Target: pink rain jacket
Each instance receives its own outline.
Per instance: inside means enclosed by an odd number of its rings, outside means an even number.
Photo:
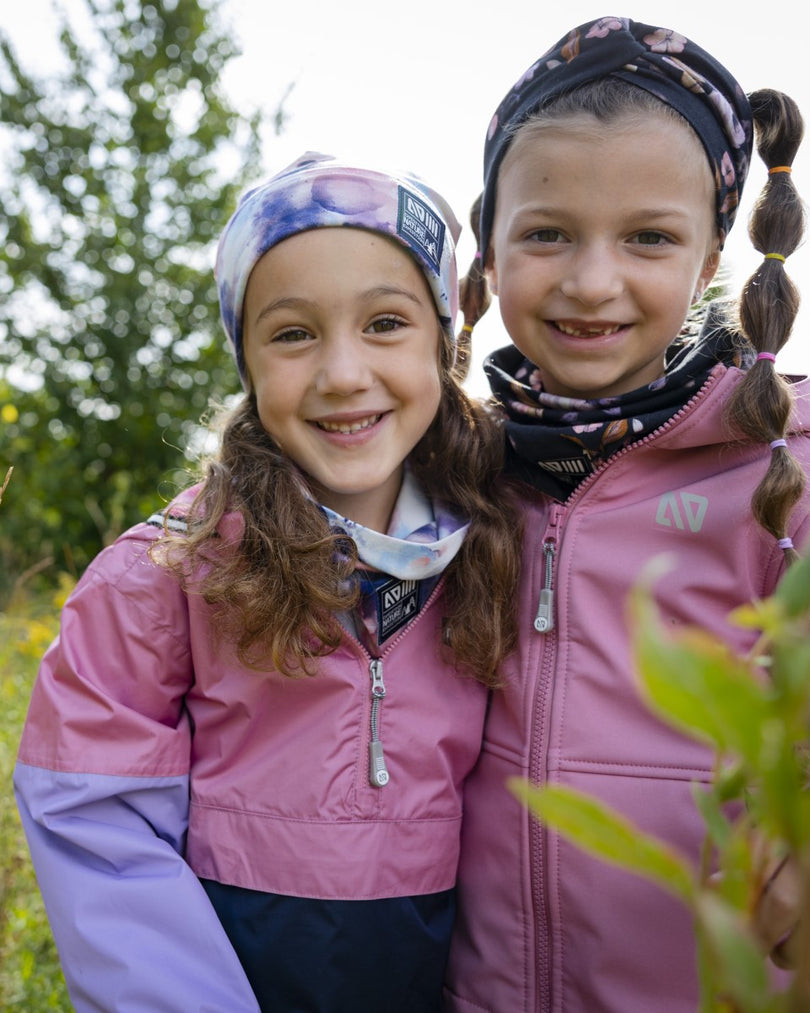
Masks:
[[[481,759],[466,788],[457,930],[451,954],[447,1009],[463,1013],[696,1013],[697,989],[693,935],[687,910],[648,882],[595,860],[541,827],[503,786],[509,776],[565,785],[594,795],[696,861],[704,828],[691,797],[692,783],[710,780],[712,761],[709,751],[654,718],[640,698],[632,672],[625,607],[627,592],[651,558],[667,553],[672,566],[655,586],[665,625],[675,631],[696,623],[742,652],[751,647],[755,633],[731,627],[725,617],[736,605],[771,593],[783,569],[782,551],[752,520],[749,497],[768,464],[768,447],[732,445],[722,439],[721,409],[741,373],[719,366],[695,399],[661,430],[616,454],[562,505],[529,493],[525,566],[520,602],[520,646],[505,670],[506,689],[494,694]],[[810,381],[798,384],[799,414],[790,446],[810,474]],[[810,496],[807,492],[791,518],[791,535],[800,552],[810,536]]]
[[[295,679],[243,669],[229,647],[213,638],[210,608],[199,598],[185,595],[174,578],[151,563],[145,552],[159,529],[140,523],[93,561],[64,608],[60,635],[43,661],[33,693],[15,773],[18,804],[76,1010],[187,1010],[238,1013],[259,1009],[241,966],[197,876],[255,890],[301,897],[358,900],[436,893],[454,887],[457,869],[463,783],[479,754],[487,691],[440,660],[441,584],[414,620],[385,645],[379,669],[387,692],[379,710],[379,731],[391,780],[382,788],[369,784],[369,747],[372,697],[371,658],[360,643],[347,635],[314,677]],[[230,517],[220,526],[224,538],[241,526]]]

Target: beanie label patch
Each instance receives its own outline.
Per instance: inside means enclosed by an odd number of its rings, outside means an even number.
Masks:
[[[436,273],[440,275],[440,265],[444,243],[445,225],[422,200],[412,192],[400,186],[397,231],[409,246],[421,252]]]

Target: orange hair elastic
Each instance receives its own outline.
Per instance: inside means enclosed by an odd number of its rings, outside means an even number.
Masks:
[[[792,173],[792,166],[775,166],[768,170],[769,175],[777,173]]]

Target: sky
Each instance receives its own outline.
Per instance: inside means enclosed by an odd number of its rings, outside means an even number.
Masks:
[[[747,92],[764,86],[786,90],[800,105],[810,125],[810,78],[807,46],[810,12],[804,5],[745,4],[748,14],[740,15],[740,4],[713,5],[703,0],[645,0],[606,5],[583,0],[549,3],[509,0],[414,0],[401,4],[369,0],[297,0],[284,4],[267,0],[222,0],[220,13],[244,52],[227,68],[224,85],[240,110],[264,110],[269,124],[284,94],[287,122],[281,136],[265,131],[264,160],[267,173],[278,171],[307,149],[417,172],[444,195],[465,227],[459,246],[459,270],[465,271],[474,252],[467,212],[481,187],[483,141],[491,115],[510,86],[546,49],[572,27],[600,16],[615,15],[679,31],[704,47],[731,70]],[[6,0],[0,18],[27,65],[42,61],[47,55],[51,0],[30,0],[18,5]],[[746,221],[755,197],[767,177],[762,163],[755,157],[737,220],[723,255],[734,293],[760,262],[746,235]],[[791,341],[779,355],[778,366],[785,372],[810,372],[810,253],[806,247],[788,260],[788,271],[806,295]],[[476,329],[469,387],[476,393],[487,392],[479,364],[485,353],[507,342],[495,303]],[[794,166],[794,179],[801,194],[810,201],[810,135]],[[84,9],[82,0],[61,0],[64,7]]]

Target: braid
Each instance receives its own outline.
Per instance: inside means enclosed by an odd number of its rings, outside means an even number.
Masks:
[[[789,170],[803,136],[803,121],[797,105],[787,95],[765,88],[750,94],[758,151],[770,172],[749,221],[749,234],[755,248],[764,255],[762,263],[744,285],[740,302],[740,320],[743,333],[760,356],[734,391],[727,408],[729,421],[750,440],[772,444],[769,468],[752,496],[752,513],[759,524],[779,541],[789,564],[798,558],[786,531],[790,512],[802,493],[807,478],[784,442],[793,406],[793,395],[789,385],[776,371],[773,359],[789,338],[799,306],[799,292],[784,270],[784,260],[799,247],[805,228],[804,210]]]
[[[456,375],[463,380],[466,376],[470,361],[471,339],[473,328],[491,305],[491,294],[484,270],[483,261],[486,252],[478,248],[465,277],[461,278],[459,291],[460,307],[465,322],[458,337]],[[471,228],[476,241],[476,246],[480,248],[480,212],[483,193],[477,197],[471,208],[470,215]]]

